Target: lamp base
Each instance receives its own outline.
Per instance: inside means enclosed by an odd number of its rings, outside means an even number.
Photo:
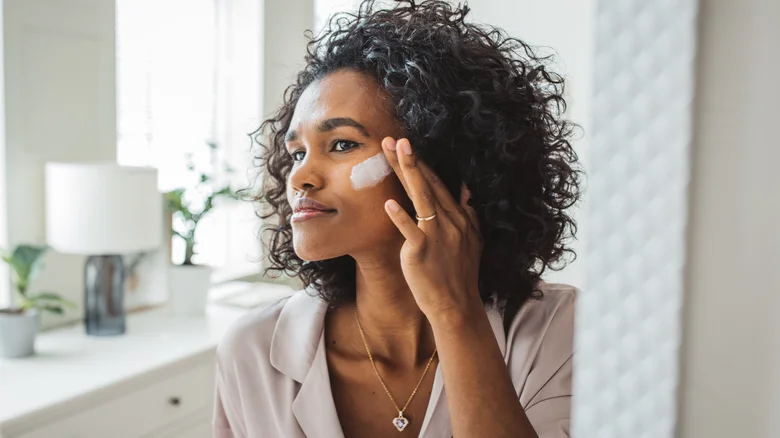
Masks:
[[[124,301],[124,269],[123,260],[120,255],[94,255],[88,257],[85,264],[85,317],[84,321],[87,334],[93,336],[115,336],[126,332]]]

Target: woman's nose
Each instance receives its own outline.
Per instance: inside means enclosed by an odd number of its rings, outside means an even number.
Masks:
[[[315,190],[319,190],[324,186],[325,180],[321,167],[321,160],[312,154],[307,154],[303,160],[296,166],[292,168],[289,178],[289,182],[296,191]]]

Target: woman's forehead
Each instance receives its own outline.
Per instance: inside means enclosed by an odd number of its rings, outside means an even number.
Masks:
[[[296,105],[290,127],[304,125],[324,119],[335,117],[349,117],[359,121],[366,126],[377,124],[385,124],[392,120],[390,99],[386,92],[371,78],[366,74],[348,70],[344,70],[329,74],[309,85],[301,95]]]

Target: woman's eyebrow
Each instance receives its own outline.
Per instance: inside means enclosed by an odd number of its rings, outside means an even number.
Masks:
[[[351,118],[347,117],[341,117],[337,118],[332,118],[321,121],[317,127],[318,131],[323,132],[327,132],[342,126],[346,126],[353,127],[359,130],[365,137],[370,138],[371,136],[367,130],[362,124]],[[285,133],[284,140],[287,143],[297,140],[298,134],[296,130],[290,130]]]
[[[325,132],[330,131],[336,128],[344,126],[348,126],[353,127],[357,129],[366,137],[371,137],[369,133],[365,127],[354,119],[347,117],[340,117],[338,118],[332,118],[321,121],[318,126],[318,130],[321,132]]]
[[[298,136],[297,132],[294,130],[290,130],[285,133],[284,140],[285,143],[293,142],[293,141],[297,140]]]

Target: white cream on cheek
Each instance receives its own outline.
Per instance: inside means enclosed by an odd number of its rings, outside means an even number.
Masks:
[[[352,185],[355,190],[359,190],[374,186],[380,182],[392,172],[392,168],[386,158],[383,152],[377,154],[354,166],[352,169],[350,178]]]

